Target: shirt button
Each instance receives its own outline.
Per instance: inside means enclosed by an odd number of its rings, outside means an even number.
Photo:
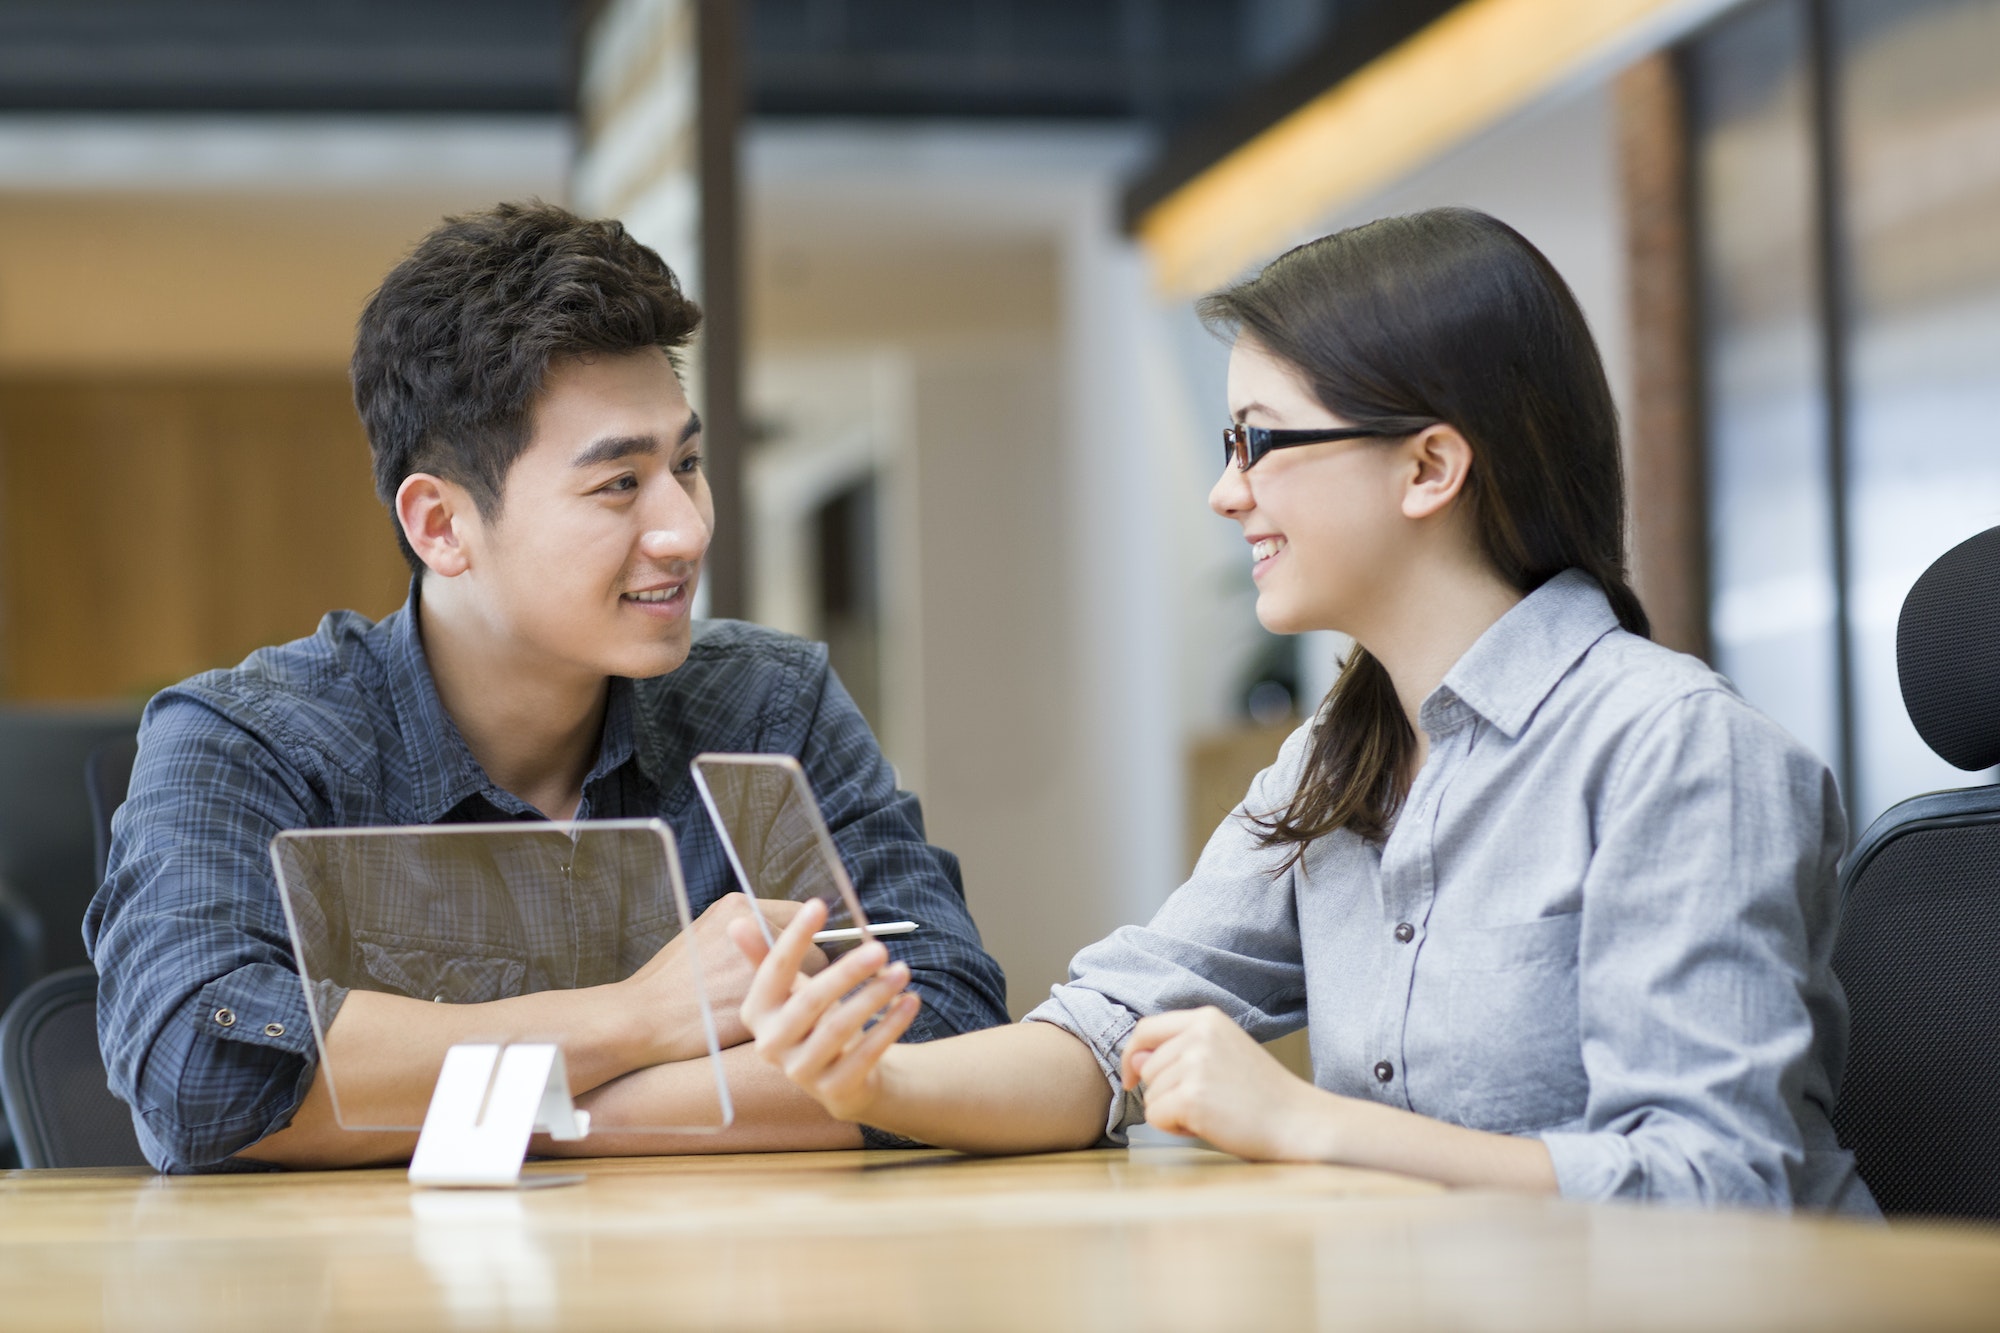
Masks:
[[[267,1024],[263,1030],[266,1036],[275,1038],[284,1036],[285,1029],[281,1023],[272,1022]]]
[[[217,1010],[214,1015],[214,1021],[219,1025],[226,1028],[235,1025],[236,1017],[231,1009],[225,1007]]]
[[[1408,923],[1400,923],[1394,929],[1394,935],[1397,941],[1406,944],[1413,940],[1415,932],[1413,926]]]
[[[1377,1063],[1374,1067],[1373,1073],[1378,1081],[1386,1084],[1394,1078],[1394,1066],[1386,1060]]]

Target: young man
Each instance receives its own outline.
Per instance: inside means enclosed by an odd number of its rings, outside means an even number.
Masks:
[[[723,932],[747,908],[689,779],[687,761],[701,750],[788,752],[803,762],[870,916],[922,923],[893,947],[926,998],[919,1040],[1004,1023],[1004,982],[967,913],[955,857],[925,842],[917,799],[902,791],[820,646],[735,622],[691,623],[690,608],[715,514],[700,464],[700,423],[685,399],[673,359],[700,319],[667,266],[614,222],[587,222],[553,206],[504,206],[442,224],[391,272],[362,315],[352,366],[356,402],[413,577],[406,606],[379,622],[335,611],[313,635],[167,689],[147,708],[128,800],[115,817],[109,871],[85,921],[86,941],[100,974],[99,1030],[112,1090],[129,1103],[148,1158],[166,1172],[364,1164],[407,1158],[414,1136],[341,1130],[322,1074],[269,860],[269,841],[282,829],[659,816],[677,835],[737,1118],[728,1133],[684,1139],[593,1137],[573,1146],[590,1153],[841,1147],[888,1140],[835,1122],[747,1049],[737,1010],[750,974]],[[341,1080],[365,1080],[369,1100],[420,1115],[444,1052],[455,1040],[561,1034],[572,1088],[610,1124],[689,1124],[714,1090],[692,986],[668,950],[618,984],[497,996],[489,1003],[443,1004],[356,988],[338,1000],[326,1039]]]

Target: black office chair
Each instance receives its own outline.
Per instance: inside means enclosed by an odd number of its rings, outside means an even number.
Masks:
[[[24,1167],[146,1166],[127,1107],[109,1092],[96,1031],[97,976],[85,966],[55,973],[31,985],[8,1009],[0,1024],[0,1096]]]
[[[0,708],[0,876],[38,920],[41,932],[33,976],[88,963],[81,936],[81,920],[101,881],[94,873],[93,851],[97,830],[84,777],[89,756],[106,742],[135,736],[137,710],[124,705],[82,708],[11,705]]]
[[[84,770],[85,782],[94,827],[95,883],[101,885],[105,877],[110,846],[112,816],[126,798],[137,753],[137,738],[135,734],[116,736],[97,745],[86,757]]]
[[[1865,833],[1842,869],[1843,920],[1834,963],[1851,1011],[1851,1048],[1834,1122],[1842,1144],[1855,1152],[1861,1175],[1886,1213],[2000,1219],[2000,785],[1921,795],[1890,808]],[[1982,771],[2000,763],[2000,528],[1993,528],[1946,552],[1919,580],[1904,603],[1897,635],[1899,676],[1906,708],[1924,742],[1957,768]]]
[[[39,915],[4,879],[0,879],[0,1011],[43,973],[43,927]]]

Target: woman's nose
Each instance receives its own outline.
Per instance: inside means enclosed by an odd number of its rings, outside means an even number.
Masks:
[[[1226,518],[1237,519],[1255,504],[1245,474],[1232,461],[1224,465],[1223,473],[1211,489],[1208,499],[1209,506],[1215,513]]]

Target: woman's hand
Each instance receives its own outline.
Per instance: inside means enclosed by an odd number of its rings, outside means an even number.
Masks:
[[[921,1007],[916,995],[905,990],[911,977],[906,963],[888,964],[887,950],[877,941],[867,941],[808,979],[800,968],[813,951],[812,936],[827,919],[823,902],[808,901],[769,949],[752,920],[731,921],[728,935],[756,969],[739,1012],[760,1056],[780,1069],[838,1120],[861,1121],[881,1091],[881,1058],[905,1032]]]
[[[1140,1021],[1125,1047],[1121,1062],[1122,1085],[1129,1091],[1143,1083],[1148,1123],[1171,1133],[1196,1136],[1225,1151],[1254,1160],[1333,1160],[1333,1137],[1341,1101],[1294,1076],[1218,1008],[1208,1007],[1160,1014]]]

